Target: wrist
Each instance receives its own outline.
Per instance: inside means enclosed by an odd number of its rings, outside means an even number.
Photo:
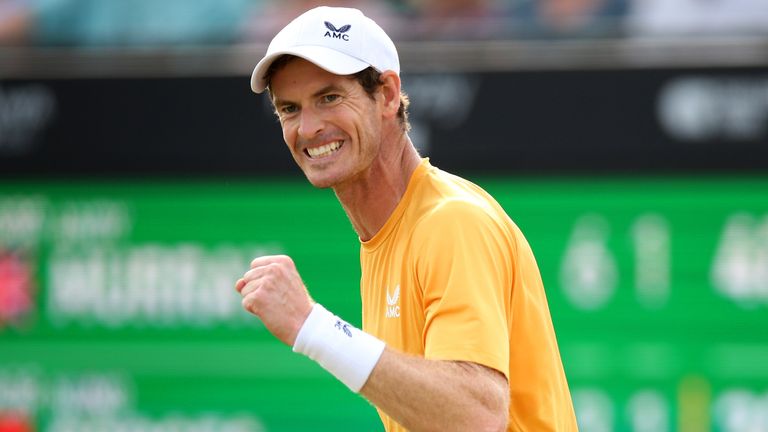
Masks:
[[[354,392],[358,392],[362,388],[379,359],[385,347],[384,342],[352,326],[330,312],[316,302],[296,336],[293,347],[293,351],[303,354],[314,360],[341,381]]]
[[[294,329],[293,338],[288,340],[287,344],[292,347],[294,347],[298,338],[299,333],[309,317],[313,309],[315,302],[310,302],[306,310],[303,314],[303,319],[295,325]]]

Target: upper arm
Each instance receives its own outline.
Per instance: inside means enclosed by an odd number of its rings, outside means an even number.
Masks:
[[[483,389],[497,397],[502,397],[507,401],[509,398],[509,381],[503,373],[494,369],[477,363],[464,361],[454,361],[453,363],[459,368],[472,380],[479,383],[479,386]]]
[[[417,254],[416,273],[423,295],[425,322],[423,337],[426,358],[441,360],[453,360],[477,363],[509,376],[509,325],[511,318],[512,257],[508,239],[503,227],[482,208],[463,202],[455,202],[441,208],[439,212],[432,214],[424,224],[428,228],[420,232],[414,243],[419,250]]]
[[[510,401],[509,382],[505,375],[499,371],[477,363],[462,361],[452,362],[459,371],[458,372],[464,385],[463,390],[472,395],[474,399],[490,413],[492,417],[503,418],[499,423],[507,424],[508,418]]]

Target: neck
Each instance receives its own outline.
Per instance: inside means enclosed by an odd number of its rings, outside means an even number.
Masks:
[[[410,177],[422,160],[405,132],[400,132],[394,140],[382,140],[389,148],[383,149],[368,169],[352,182],[334,187],[334,191],[358,235],[362,241],[370,240],[384,225],[397,206],[406,191]]]

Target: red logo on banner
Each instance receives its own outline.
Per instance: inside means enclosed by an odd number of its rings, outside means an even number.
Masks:
[[[29,312],[33,305],[32,290],[32,273],[30,264],[19,255],[11,252],[0,249],[0,328],[9,322],[13,322],[17,321]]]
[[[21,414],[10,412],[0,412],[0,432],[32,432],[35,430],[27,417]]]

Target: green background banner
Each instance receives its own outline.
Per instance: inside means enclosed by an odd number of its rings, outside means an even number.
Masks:
[[[0,185],[0,424],[24,423],[47,431],[126,430],[231,431],[292,431],[381,430],[375,410],[314,364],[273,339],[255,318],[243,311],[233,284],[255,256],[282,252],[292,256],[314,298],[355,325],[360,325],[358,240],[332,191],[314,189],[302,180],[274,179],[255,180],[133,181],[7,181]],[[768,422],[768,178],[638,178],[622,177],[542,179],[480,177],[473,179],[495,196],[525,233],[538,259],[581,427],[584,431],[725,431],[766,430]]]

